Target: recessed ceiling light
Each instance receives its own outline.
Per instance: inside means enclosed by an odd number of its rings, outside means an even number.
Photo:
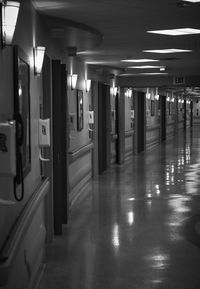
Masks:
[[[149,62],[155,62],[160,60],[148,59],[127,59],[125,60],[120,60],[123,62],[134,62],[138,63]]]
[[[186,52],[190,52],[193,50],[181,49],[175,49],[171,48],[173,49],[163,49],[147,50],[143,50],[143,52],[157,53],[161,53],[165,54],[166,53],[177,53]]]
[[[151,33],[167,35],[176,36],[185,35],[198,34],[200,33],[200,29],[186,28],[182,28],[178,29],[173,29],[161,30],[157,30],[147,31],[147,33]]]
[[[146,69],[157,68],[162,68],[162,66],[157,66],[146,65],[142,66],[131,66],[127,68],[131,68],[142,69]]]

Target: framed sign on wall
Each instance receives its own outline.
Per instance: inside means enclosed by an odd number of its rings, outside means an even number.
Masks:
[[[84,125],[84,118],[83,103],[83,91],[79,90],[77,90],[77,131],[81,131],[83,129]]]

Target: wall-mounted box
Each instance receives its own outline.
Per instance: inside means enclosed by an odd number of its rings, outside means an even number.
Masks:
[[[88,114],[88,123],[90,124],[94,124],[94,111],[89,111]]]
[[[39,145],[42,146],[50,146],[50,120],[49,118],[47,119],[39,119]]]
[[[131,119],[134,119],[135,117],[134,110],[129,111],[131,112]]]

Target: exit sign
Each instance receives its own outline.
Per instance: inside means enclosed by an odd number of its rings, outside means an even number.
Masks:
[[[185,77],[174,77],[173,80],[173,84],[176,85],[180,85],[185,84]]]

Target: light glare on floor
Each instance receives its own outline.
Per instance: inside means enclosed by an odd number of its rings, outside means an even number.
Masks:
[[[146,65],[142,66],[131,66],[127,68],[131,68],[142,69],[146,69],[157,68],[162,68],[162,66],[157,66]]]
[[[169,49],[161,49],[147,50],[143,50],[143,52],[156,53],[166,54],[167,53],[177,53],[186,52],[190,52],[193,50],[183,49],[176,49],[173,48]]]
[[[134,62],[138,63],[149,62],[155,62],[160,60],[150,59],[127,59],[125,60],[121,60],[121,62]]]
[[[147,33],[152,33],[165,35],[176,36],[187,35],[198,34],[200,33],[200,29],[188,28],[181,28],[177,29],[171,29],[161,30],[157,30],[147,31]]]

